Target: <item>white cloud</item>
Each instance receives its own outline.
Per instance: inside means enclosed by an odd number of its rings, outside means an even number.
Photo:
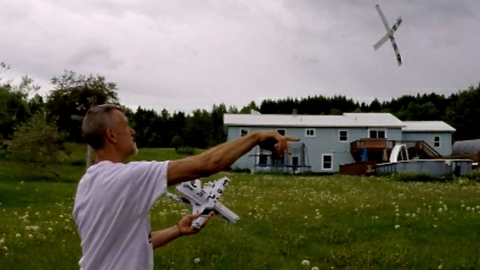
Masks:
[[[49,80],[69,69],[83,75],[99,74],[118,84],[120,101],[133,108],[138,106],[188,112],[196,108],[210,109],[213,104],[223,103],[240,107],[252,101],[292,97],[344,95],[362,101],[377,98],[386,99],[403,95],[434,92],[448,94],[478,83],[478,46],[480,39],[478,32],[480,4],[475,1],[464,1],[460,4],[445,0],[433,2],[401,1],[394,2],[383,0],[378,2],[391,25],[400,15],[404,20],[395,36],[404,61],[403,66],[398,67],[390,44],[386,43],[376,52],[372,45],[385,34],[385,30],[374,7],[377,2],[369,1],[227,1],[104,1],[46,1],[14,1],[0,0],[0,30],[2,36],[0,61],[10,64],[12,68],[4,77],[18,77],[27,74],[41,84],[44,94],[50,89]]]

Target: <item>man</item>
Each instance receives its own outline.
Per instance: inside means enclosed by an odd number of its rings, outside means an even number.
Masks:
[[[186,215],[176,225],[162,230],[151,232],[149,213],[155,201],[166,192],[167,186],[208,176],[227,168],[256,145],[272,151],[276,155],[281,155],[286,151],[290,154],[287,141],[298,141],[297,137],[281,136],[277,131],[262,131],[249,134],[234,141],[221,144],[198,155],[182,159],[162,162],[131,162],[124,165],[125,159],[138,152],[134,139],[135,132],[128,124],[128,120],[121,109],[113,105],[106,104],[92,107],[83,119],[82,134],[86,141],[96,151],[96,162],[87,171],[79,182],[74,204],[73,215],[81,239],[82,255],[79,264],[82,270],[99,269],[153,269],[153,249],[160,247],[183,235],[195,234],[199,231],[191,228],[191,222],[200,215]]]

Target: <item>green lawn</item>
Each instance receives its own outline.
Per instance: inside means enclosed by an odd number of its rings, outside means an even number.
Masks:
[[[316,267],[323,269],[480,269],[480,184],[463,178],[441,183],[400,182],[391,177],[384,177],[301,176],[221,173],[202,181],[208,181],[227,175],[232,181],[220,200],[242,218],[238,224],[230,224],[218,217],[214,217],[206,228],[198,235],[183,238],[155,251],[155,269],[309,269]],[[64,164],[59,167],[61,175],[60,181],[28,176],[22,168],[11,162],[0,160],[0,269],[78,269],[77,262],[81,255],[78,236],[71,215],[76,183],[85,169],[80,163],[76,166]],[[151,211],[152,228],[161,228],[175,224],[182,215],[191,212],[189,208],[162,197]],[[131,160],[175,159],[182,157],[171,150],[148,149],[142,151]],[[309,260],[310,266],[302,265],[303,260]]]

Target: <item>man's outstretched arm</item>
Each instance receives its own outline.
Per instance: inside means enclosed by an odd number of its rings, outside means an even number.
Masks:
[[[297,141],[300,139],[289,136],[283,136],[276,131],[258,131],[244,136],[236,140],[224,143],[210,149],[198,155],[178,160],[170,161],[168,167],[168,173],[167,177],[168,185],[174,185],[186,181],[208,176],[223,170],[230,166],[239,158],[248,152],[258,144],[263,148],[271,151],[275,155],[280,156],[285,152],[292,154],[288,146],[288,141]]]

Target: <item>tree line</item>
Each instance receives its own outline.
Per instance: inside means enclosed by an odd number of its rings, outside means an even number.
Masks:
[[[139,106],[134,109],[123,106],[118,97],[116,84],[99,75],[79,75],[72,71],[66,71],[61,75],[51,79],[52,88],[47,96],[43,97],[37,93],[39,89],[31,78],[25,75],[17,85],[10,80],[0,79],[0,135],[4,142],[13,140],[17,131],[37,115],[36,122],[42,117],[45,124],[64,135],[55,138],[75,142],[83,142],[79,117],[83,116],[90,107],[99,104],[109,103],[116,104],[123,108],[131,125],[136,131],[136,141],[139,147],[188,147],[204,149],[225,141],[226,133],[223,124],[223,114],[228,113],[250,113],[252,109],[264,114],[291,114],[294,110],[297,114],[320,115],[337,115],[346,112],[388,112],[403,120],[417,121],[426,120],[441,120],[455,127],[454,140],[463,140],[480,138],[480,117],[480,106],[476,105],[480,98],[480,85],[453,93],[447,96],[435,93],[411,95],[406,95],[381,102],[376,99],[369,103],[354,101],[353,99],[338,95],[330,97],[320,95],[303,98],[289,98],[274,100],[267,99],[258,104],[253,101],[241,108],[219,104],[213,104],[211,110],[197,109],[189,114],[182,112],[170,112],[164,109],[159,112]],[[3,73],[10,67],[1,62],[0,67]]]

